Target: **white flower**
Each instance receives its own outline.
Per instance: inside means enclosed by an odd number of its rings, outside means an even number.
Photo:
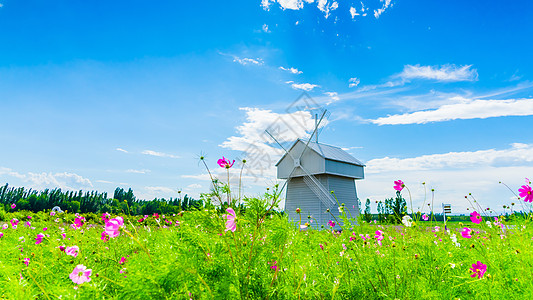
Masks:
[[[449,263],[450,266],[453,270],[455,268],[455,264],[451,263]]]
[[[486,221],[487,226],[490,228],[492,228],[492,223],[490,221]]]
[[[412,225],[412,218],[409,216],[407,215],[402,218],[402,223],[407,227],[411,227]]]

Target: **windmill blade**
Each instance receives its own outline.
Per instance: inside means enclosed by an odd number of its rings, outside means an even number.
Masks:
[[[311,141],[313,137],[317,132],[318,128],[319,128],[320,124],[328,111],[326,110],[324,110],[319,121],[317,123],[313,132],[309,138],[306,144],[305,143],[305,147],[300,155],[298,159],[300,160],[301,159],[303,155],[309,147],[310,146],[308,146]]]
[[[327,208],[331,208],[335,206],[336,202],[333,198],[330,193],[315,176],[310,173],[302,166],[299,167],[307,174],[303,178],[304,181],[308,186],[323,203]]]
[[[264,131],[280,146],[291,159],[295,160],[295,159],[289,151],[283,147],[283,145],[267,130]],[[280,190],[280,193],[282,193],[284,189],[287,185],[295,171],[297,167],[298,166],[294,166],[288,177]]]

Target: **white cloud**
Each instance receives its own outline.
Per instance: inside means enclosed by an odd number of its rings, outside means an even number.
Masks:
[[[381,14],[387,9],[392,6],[391,4],[391,0],[380,0],[380,2],[384,3],[381,9],[374,10],[374,15],[377,20]]]
[[[93,187],[93,186],[90,180],[84,177],[74,173],[65,172],[59,173],[45,173],[47,172],[37,173],[29,172],[24,174],[14,171],[8,168],[0,167],[0,174],[9,177],[13,177],[25,183],[28,187],[40,190],[48,188],[55,188],[57,187],[66,190],[72,190],[89,189]]]
[[[127,153],[128,153],[128,151],[121,148],[116,148],[115,150],[120,152]]]
[[[318,9],[324,13],[326,19],[330,16],[330,12],[336,10],[338,7],[338,3],[335,1],[328,5],[329,0],[318,0],[318,4],[317,5]]]
[[[357,13],[357,12],[356,8],[352,7],[350,7],[350,14],[353,20],[356,17],[354,16],[358,16],[361,14]]]
[[[161,193],[172,194],[177,192],[176,190],[171,188],[159,186],[146,186],[145,189],[150,192],[155,193]]]
[[[360,79],[355,77],[354,78],[350,78],[349,81],[349,88],[356,87],[359,85],[360,81]]]
[[[297,68],[293,68],[291,67],[289,68],[279,67],[279,69],[287,71],[293,74],[302,74],[303,72],[298,70]]]
[[[202,188],[202,185],[198,184],[191,184],[187,186],[188,188],[193,189],[198,189]]]
[[[425,155],[413,158],[406,158],[402,159],[388,157],[367,161],[366,173],[379,173],[397,170],[410,171],[432,170],[439,169],[446,169],[469,168],[483,166],[489,166],[498,167],[508,165],[521,165],[525,163],[533,163],[533,144],[513,143],[510,148],[502,150],[489,149],[470,152],[452,152],[441,154],[437,154]]]
[[[268,26],[267,24],[263,24],[262,28],[263,32],[268,33],[272,32],[270,31]]]
[[[340,100],[340,99],[337,92],[325,92],[324,94],[330,97],[332,99],[330,100],[336,101]],[[326,104],[331,104],[331,101],[328,103]]]
[[[516,116],[526,116],[533,115],[533,99],[485,100],[472,100],[463,98],[462,103],[445,104],[434,110],[427,110],[384,117],[379,118],[371,121],[372,123],[380,125],[418,124],[422,124],[432,122],[446,121],[460,119],[483,119],[493,117]]]
[[[172,154],[162,153],[163,152],[158,152],[151,150],[145,150],[141,152],[143,154],[153,156],[162,157],[175,158],[179,158],[181,157]]]
[[[103,180],[95,180],[95,182],[109,184],[113,184],[114,182]]]
[[[150,170],[146,169],[139,170],[133,169],[129,169],[124,172],[128,173],[145,174],[151,172]]]
[[[290,86],[294,89],[297,89],[306,91],[310,91],[317,87],[319,87],[319,85],[307,83],[302,83],[300,84],[294,83],[291,81],[285,82],[292,85]]]
[[[422,66],[418,65],[408,65],[404,66],[404,70],[396,76],[405,80],[416,79],[428,79],[446,82],[471,81],[476,81],[478,77],[477,69],[471,69],[472,65],[466,65],[458,67],[452,64],[445,65],[440,67],[436,66]]]
[[[264,63],[262,59],[258,58],[255,59],[251,58],[241,58],[234,56],[234,60],[233,61],[238,63],[242,65],[250,65],[248,64],[255,65],[263,65]]]
[[[436,188],[436,194],[435,205],[439,213],[441,202],[452,203],[453,213],[466,212],[469,203],[463,197],[471,192],[484,207],[489,207],[501,212],[503,204],[509,205],[512,194],[503,186],[498,184],[499,181],[509,184],[514,191],[523,183],[523,178],[531,175],[531,168],[533,164],[533,144],[514,143],[508,148],[500,150],[492,149],[467,152],[453,152],[441,154],[433,154],[410,158],[392,158],[388,157],[367,161],[365,171],[367,175],[365,180],[357,182],[358,193],[362,200],[369,198],[373,200],[383,200],[394,196],[393,181],[400,179],[404,181],[411,191],[414,209],[421,207],[424,200],[424,186],[420,183],[425,182],[427,195],[426,205],[431,198],[430,188]],[[409,202],[408,193],[402,192],[405,199]],[[522,209],[516,198],[514,198],[518,209]],[[424,211],[427,212],[427,204]]]

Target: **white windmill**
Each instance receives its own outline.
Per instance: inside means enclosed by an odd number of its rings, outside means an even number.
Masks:
[[[315,124],[315,128],[308,140],[299,139],[294,142],[290,148],[285,149],[271,134],[267,132],[285,152],[277,164],[277,179],[287,179],[284,186],[286,190],[285,211],[288,215],[290,220],[298,222],[300,218],[295,209],[300,208],[302,217],[302,223],[306,223],[309,214],[316,222],[312,226],[328,225],[329,220],[335,221],[332,214],[338,219],[339,211],[337,202],[330,191],[334,191],[339,204],[344,203],[346,208],[350,210],[352,217],[356,218],[359,212],[355,182],[358,179],[364,179],[364,164],[340,148],[319,143],[317,138],[320,125],[326,114],[325,110]],[[316,140],[312,142],[314,136]],[[336,224],[336,229],[340,228]]]

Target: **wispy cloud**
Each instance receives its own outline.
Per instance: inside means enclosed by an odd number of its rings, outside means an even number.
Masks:
[[[117,148],[114,150],[125,153],[130,153],[128,151],[121,148]]]
[[[279,69],[290,72],[290,73],[295,74],[301,74],[304,73],[296,68],[291,68],[293,67],[287,68],[285,68],[281,66],[280,65]]]
[[[392,4],[391,0],[381,0],[379,1],[383,3],[383,6],[380,8],[376,10],[374,10],[374,15],[376,19],[378,19],[382,13],[383,14],[389,7],[393,6],[390,4]]]
[[[28,184],[32,188],[36,189],[55,188],[59,188],[69,190],[89,189],[93,187],[93,185],[89,179],[74,173],[65,172],[59,173],[44,172],[38,173],[29,172],[27,173],[20,173],[8,168],[0,167],[0,175],[9,176],[19,179]]]
[[[338,2],[334,1],[330,3],[328,3],[328,0],[318,0],[317,6],[319,10],[323,12],[325,16],[326,20],[330,15],[330,13],[338,8]]]
[[[251,58],[240,58],[236,56],[234,56],[234,60],[233,61],[238,63],[242,65],[263,65],[264,63],[262,59],[258,58],[255,59]]]
[[[151,150],[145,150],[141,152],[143,154],[153,156],[161,157],[176,158],[176,159],[181,157],[176,155],[160,152],[159,152]]]
[[[270,33],[271,31],[269,30],[269,26],[267,24],[263,24],[262,29],[262,31],[266,33]]]
[[[143,174],[145,174],[151,172],[150,170],[146,169],[139,170],[133,169],[129,169],[124,172],[128,173]]]
[[[409,65],[405,65],[403,71],[396,76],[405,80],[418,79],[422,79],[435,80],[445,82],[472,81],[476,81],[478,77],[477,69],[471,69],[472,65],[458,66],[451,64],[448,65],[440,66],[431,66]]]
[[[168,187],[158,186],[146,186],[145,189],[150,192],[155,193],[156,193],[160,192],[170,194],[178,192],[174,189]]]
[[[380,125],[420,124],[453,120],[460,119],[483,119],[493,117],[516,116],[526,116],[533,115],[533,99],[527,99],[490,100],[476,100],[464,99],[461,103],[447,104],[443,105],[436,109],[419,111],[409,113],[393,115],[376,119],[370,122]]]
[[[360,81],[360,79],[355,77],[354,78],[350,78],[349,81],[349,88],[357,87],[359,85]]]
[[[291,85],[292,88],[295,89],[299,90],[310,91],[317,87],[319,87],[319,85],[307,83],[301,83],[299,84],[292,81],[287,81],[286,83]]]

